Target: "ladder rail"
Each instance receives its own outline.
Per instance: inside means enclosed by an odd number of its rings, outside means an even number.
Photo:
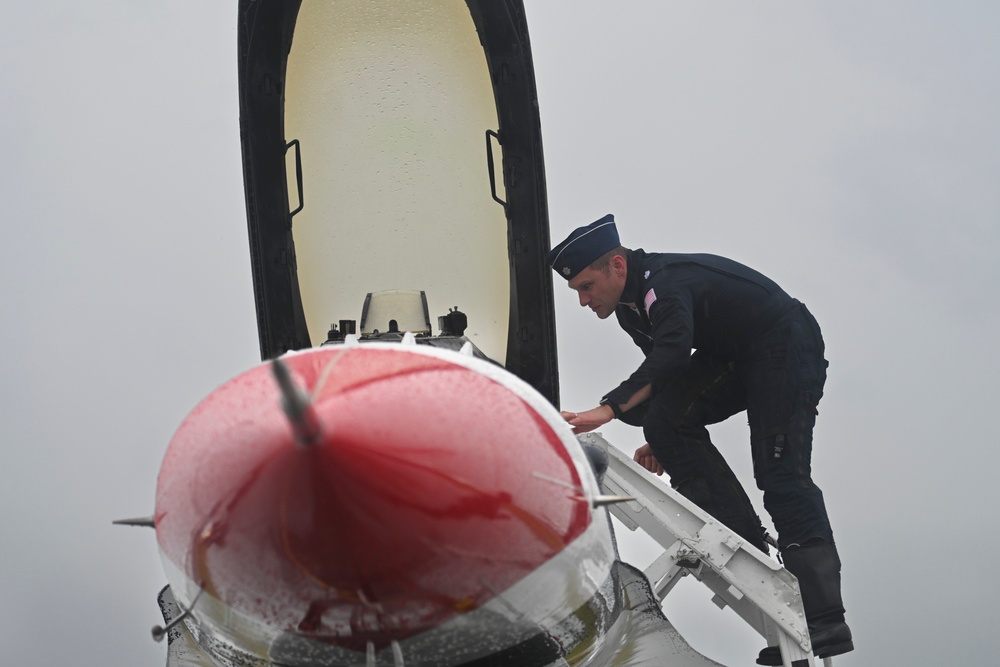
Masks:
[[[673,489],[655,479],[643,468],[597,433],[578,435],[580,442],[598,446],[608,453],[608,467],[602,479],[603,492],[612,495],[630,496],[633,500],[609,506],[611,513],[633,532],[640,528],[663,548],[664,552],[648,566],[645,572],[661,602],[683,575],[691,574],[713,593],[712,601],[721,608],[727,606],[773,645],[779,645],[785,667],[814,665],[809,635],[796,578],[784,568]]]

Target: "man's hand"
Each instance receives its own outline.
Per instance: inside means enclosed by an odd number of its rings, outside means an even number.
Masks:
[[[589,432],[611,421],[614,417],[614,413],[610,407],[606,405],[602,405],[590,410],[580,413],[565,411],[561,411],[561,415],[573,428],[573,434],[579,434]]]
[[[644,444],[636,450],[633,459],[638,463],[649,471],[661,476],[665,472],[661,465],[652,453],[649,444]]]

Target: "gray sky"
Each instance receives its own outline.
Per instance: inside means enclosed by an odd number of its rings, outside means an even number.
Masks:
[[[844,562],[844,595],[858,650],[835,664],[991,665],[1000,577],[991,564],[1000,544],[996,399],[1000,394],[1000,309],[997,304],[1000,221],[1000,4],[907,2],[725,3],[526,0],[540,102],[553,239],[612,211],[626,245],[654,251],[707,251],[730,256],[765,272],[808,305],[823,326],[831,368],[816,435],[815,477],[825,491]],[[26,665],[163,665],[165,649],[149,640],[148,628],[160,620],[154,596],[164,582],[152,531],[112,527],[111,519],[151,513],[160,458],[181,418],[211,389],[259,360],[248,252],[238,133],[235,3],[177,0],[157,3],[107,0],[100,2],[13,3],[1,24],[0,191],[7,211],[0,225],[3,464],[0,468],[0,640],[7,664]],[[561,382],[565,407],[589,408],[638,363],[639,353],[611,321],[599,322],[557,284]],[[697,649],[732,667],[751,664],[762,642],[687,580],[668,600],[667,614]],[[715,429],[719,445],[752,491],[746,428],[738,417]],[[641,433],[619,425],[604,432],[627,452],[641,443]],[[641,541],[622,536],[626,558],[643,567],[653,554]]]

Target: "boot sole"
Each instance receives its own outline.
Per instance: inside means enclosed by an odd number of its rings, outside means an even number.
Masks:
[[[853,640],[823,647],[813,652],[816,657],[821,659],[843,654],[854,650]],[[768,667],[780,667],[782,664],[781,656],[776,647],[771,647],[774,648],[777,655],[770,654],[758,657],[756,664]]]
[[[814,655],[819,658],[825,658],[843,654],[854,650],[853,641],[847,641],[836,644],[822,647],[814,652]]]

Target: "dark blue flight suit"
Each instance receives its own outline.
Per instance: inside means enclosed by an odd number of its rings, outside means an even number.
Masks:
[[[674,488],[766,553],[763,527],[741,485],[710,439],[707,427],[744,410],[748,412],[754,475],[776,529],[785,567],[798,578],[814,651],[821,659],[854,649],[841,598],[841,567],[822,493],[811,478],[812,433],[826,378],[823,338],[817,323],[806,307],[765,276],[735,261],[708,254],[657,254],[636,250],[627,252],[627,281],[616,313],[619,323],[647,357],[635,372],[601,401],[621,405],[646,384],[653,385],[649,400],[619,416],[625,422],[642,427],[653,454],[669,475]],[[778,647],[767,647],[757,658],[758,665],[782,665]]]
[[[762,526],[742,486],[710,439],[707,427],[747,409],[756,483],[764,493],[764,504],[774,523],[781,548],[818,541],[834,543],[822,493],[811,479],[812,432],[826,377],[824,345],[818,324],[803,304],[789,296],[774,281],[735,261],[709,254],[657,254],[636,250],[627,252],[627,282],[616,313],[619,323],[647,356],[630,378],[606,395],[605,400],[622,405],[641,387],[652,383],[651,400],[621,415],[624,422],[641,426],[653,453],[669,475],[673,487],[766,553]]]

